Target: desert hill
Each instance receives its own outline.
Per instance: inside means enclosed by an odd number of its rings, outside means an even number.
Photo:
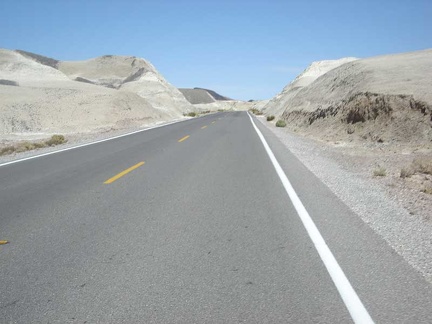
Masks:
[[[84,61],[64,61],[58,63],[58,69],[74,80],[103,86],[135,93],[149,101],[153,107],[173,116],[179,116],[184,112],[192,110],[193,108],[177,88],[168,83],[149,61],[135,57],[107,55]]]
[[[415,52],[389,55],[349,61],[321,75],[310,83],[298,88],[289,85],[263,109],[268,114],[278,111],[283,111],[282,117],[292,127],[320,137],[336,138],[344,140],[369,140],[382,142],[395,141],[421,141],[430,142],[432,138],[432,94],[431,90],[432,82],[432,49]],[[297,78],[292,84],[296,83]]]
[[[327,60],[314,62],[308,67],[290,83],[280,93],[270,100],[263,110],[266,114],[280,116],[284,111],[289,101],[303,88],[309,85],[322,75],[339,66],[352,61],[357,60],[357,58],[349,57],[336,60]]]
[[[229,98],[224,96],[223,96],[212,90],[201,88],[192,88],[194,89],[186,88],[179,88],[180,91],[191,104],[206,104],[213,103],[219,101],[233,100]]]
[[[63,62],[28,52],[0,49],[0,139],[23,134],[80,133],[139,126],[160,121],[181,117],[183,113],[194,109],[177,89],[168,83],[148,61],[133,57],[109,56],[79,62]]]

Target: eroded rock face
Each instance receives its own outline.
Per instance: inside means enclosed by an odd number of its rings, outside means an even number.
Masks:
[[[160,121],[181,117],[183,112],[193,109],[180,92],[166,81],[148,61],[133,57],[106,56],[86,61],[76,62],[63,62],[28,52],[0,49],[0,140],[12,135],[39,133],[68,133],[95,132],[118,128],[137,127]]]
[[[383,56],[366,59],[352,60],[327,71],[311,82],[301,79],[310,72],[305,71],[264,108],[265,114],[272,110],[281,111],[281,117],[288,122],[288,126],[316,137],[334,140],[350,141],[356,139],[361,140],[409,142],[414,141],[431,142],[431,120],[432,92],[430,91],[432,83],[432,50],[425,50],[416,52]]]

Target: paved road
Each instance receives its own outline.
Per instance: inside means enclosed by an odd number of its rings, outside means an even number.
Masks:
[[[347,307],[297,213],[247,113],[233,112],[215,114],[80,148],[0,167],[0,239],[8,239],[10,244],[0,246],[0,323],[34,323],[309,323],[348,323],[353,321]],[[296,159],[268,130],[257,124],[299,197],[365,308],[376,323],[432,323],[432,287]]]

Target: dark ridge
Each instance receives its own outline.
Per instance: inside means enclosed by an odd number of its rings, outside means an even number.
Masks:
[[[95,83],[87,79],[80,77],[76,77],[75,80],[76,81],[85,83],[94,84],[95,84]]]
[[[51,58],[36,54],[33,53],[20,50],[16,50],[16,52],[41,64],[57,69],[59,61]]]
[[[19,86],[18,82],[17,82],[10,80],[0,79],[0,85],[16,86]]]
[[[195,87],[194,89],[204,90],[208,92],[215,100],[219,101],[223,101],[232,100],[231,98],[223,96],[215,92],[215,91],[203,88]]]
[[[141,76],[147,72],[145,68],[140,68],[134,73],[129,76],[122,82],[123,84],[129,82],[135,81],[141,77]]]

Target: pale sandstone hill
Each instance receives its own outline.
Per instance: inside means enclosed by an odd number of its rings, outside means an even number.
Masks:
[[[266,104],[263,110],[266,114],[278,116],[282,115],[288,104],[297,94],[302,88],[306,87],[322,75],[323,75],[329,71],[351,61],[357,60],[357,58],[349,57],[336,60],[329,60],[314,62],[281,91],[282,92],[277,95]]]
[[[66,61],[58,63],[58,69],[68,76],[73,80],[100,85],[111,88],[135,93],[149,101],[153,107],[173,117],[179,117],[185,112],[193,110],[192,106],[184,97],[179,90],[167,82],[151,63],[143,59],[135,57],[107,55],[84,61]]]
[[[288,99],[285,104],[285,110],[282,117],[292,125],[303,128],[321,137],[339,138],[344,140],[349,139],[366,139],[382,142],[394,141],[407,142],[412,141],[430,143],[432,136],[432,50],[425,50],[415,52],[382,56],[358,60],[344,64],[326,73],[307,86],[298,91],[296,95]]]
[[[0,82],[0,109],[0,139],[4,139],[21,134],[36,134],[69,133],[92,132],[116,128],[139,126],[164,120],[172,119],[173,113],[155,109],[147,100],[134,93],[112,89],[82,82],[73,81],[63,73],[55,68],[38,62],[32,57],[25,56],[15,51],[0,49]]]

